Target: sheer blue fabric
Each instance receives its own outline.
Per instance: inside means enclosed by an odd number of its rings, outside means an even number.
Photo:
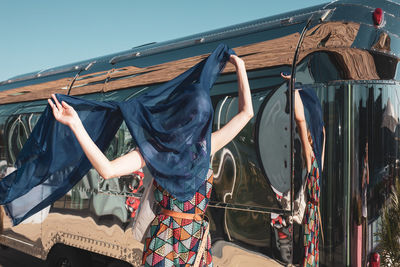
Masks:
[[[224,44],[220,44],[210,56],[176,78],[138,97],[125,102],[93,101],[65,95],[57,95],[58,100],[67,102],[75,108],[90,136],[102,151],[106,150],[121,124],[124,120],[144,159],[149,170],[157,182],[173,196],[182,201],[190,199],[205,179],[208,172],[211,147],[211,127],[213,112],[209,91],[229,58],[234,52]],[[5,205],[6,212],[12,218],[14,226],[49,205],[67,193],[92,167],[71,130],[54,119],[51,108],[47,106],[16,160],[16,171],[0,180],[0,204]]]
[[[322,168],[322,152],[324,136],[323,135],[323,127],[324,127],[322,110],[319,98],[316,94],[314,88],[304,85],[299,88],[299,94],[301,99],[303,103],[305,116],[308,129],[310,132],[313,142],[313,150],[318,163],[319,168]]]

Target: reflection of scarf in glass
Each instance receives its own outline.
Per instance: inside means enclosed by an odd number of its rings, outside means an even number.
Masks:
[[[124,119],[144,159],[148,168],[158,183],[177,199],[184,201],[190,199],[205,180],[209,166],[211,138],[211,127],[213,112],[209,91],[233,51],[221,43],[210,56],[176,78],[136,98],[123,102],[100,102],[62,95],[57,95],[58,100],[67,102],[75,108],[89,134],[102,151],[106,150]],[[92,166],[86,157],[71,130],[54,119],[49,105],[43,113],[29,138],[18,156],[16,163],[17,170],[0,180],[0,204],[5,204],[6,211],[13,220],[13,224],[17,225],[23,220],[44,208],[63,196],[87,173]]]
[[[303,103],[305,116],[307,124],[308,129],[310,132],[313,142],[313,151],[316,157],[319,168],[322,168],[321,157],[322,159],[323,133],[323,126],[324,126],[321,106],[320,101],[318,97],[315,92],[315,89],[311,87],[307,87],[307,85],[301,85],[299,89],[299,94]]]

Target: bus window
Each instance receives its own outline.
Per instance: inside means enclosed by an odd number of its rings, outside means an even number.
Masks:
[[[211,203],[230,203],[234,204],[274,208],[279,209],[272,190],[267,179],[265,177],[259,157],[256,153],[258,144],[256,129],[260,126],[256,125],[258,118],[263,111],[264,103],[273,90],[269,89],[256,93],[252,94],[253,107],[256,115],[245,127],[234,140],[212,156],[211,161],[214,172],[214,188],[215,192],[211,199]],[[217,104],[214,113],[213,132],[222,127],[237,113],[238,103],[238,98],[235,96],[222,96],[217,100],[213,99]],[[265,144],[265,135],[261,134],[260,137],[262,139],[261,143]],[[268,151],[274,151],[271,147]]]
[[[135,147],[134,142],[124,121],[123,122],[111,143],[105,152],[106,157],[110,160],[112,160],[125,154]],[[99,192],[112,193],[125,194],[129,194],[131,190],[130,188],[138,182],[133,181],[131,176],[126,176],[119,179],[111,179],[105,180],[99,176],[99,182],[98,186]]]
[[[40,114],[36,113],[28,113],[26,114],[13,115],[6,118],[1,128],[3,133],[2,141],[4,142],[5,148],[2,152],[6,154],[4,160],[6,160],[8,165],[12,166],[15,162],[19,152],[22,148],[25,142],[35,126]]]
[[[369,84],[367,85],[357,84],[353,86],[355,110],[354,111],[355,123],[354,128],[355,136],[354,143],[356,163],[354,170],[355,178],[352,182],[352,196],[354,211],[353,224],[362,227],[363,249],[368,253],[373,251],[377,244],[377,238],[371,234],[379,225],[381,211],[390,197],[391,190],[399,176],[400,149],[399,145],[400,129],[399,121],[400,107],[400,100],[397,86],[388,84]]]
[[[346,99],[349,90],[347,84],[339,82],[338,83],[329,85],[321,84],[314,85],[317,94],[321,102],[326,135],[324,169],[321,175],[320,209],[322,222],[322,229],[324,236],[324,243],[320,243],[320,248],[321,254],[320,262],[330,266],[345,265],[346,261],[346,230],[347,232],[346,224],[347,212],[346,201],[348,197],[346,189],[348,184],[346,179],[348,156],[346,148],[346,141],[348,126],[348,117],[345,110],[346,106]]]

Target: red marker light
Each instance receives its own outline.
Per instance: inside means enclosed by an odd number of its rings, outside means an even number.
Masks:
[[[383,23],[384,14],[383,10],[380,8],[376,8],[373,13],[373,16],[374,24],[377,26],[381,25],[382,21]]]
[[[380,255],[376,252],[375,252],[371,254],[370,259],[370,266],[373,267],[380,267]]]

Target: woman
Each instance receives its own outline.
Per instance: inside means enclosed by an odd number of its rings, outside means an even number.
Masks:
[[[323,239],[323,234],[321,224],[320,206],[319,202],[320,198],[320,170],[319,166],[322,166],[321,170],[323,170],[324,153],[324,143],[322,149],[321,163],[319,163],[315,152],[315,147],[312,135],[311,135],[309,130],[307,130],[306,120],[303,109],[303,104],[300,95],[296,89],[295,98],[296,103],[295,106],[295,119],[298,126],[300,138],[302,142],[302,146],[303,156],[305,160],[308,174],[305,189],[307,197],[307,201],[304,219],[304,248],[305,253],[303,263],[303,267],[314,266],[319,266],[319,236],[321,232]],[[325,141],[325,131],[322,127],[323,139],[323,144]]]
[[[155,217],[150,230],[149,237],[146,241],[143,256],[143,265],[148,266],[165,266],[169,260],[176,266],[194,263],[201,242],[202,236],[207,226],[207,222],[202,219],[212,188],[206,184],[212,184],[212,176],[210,171],[202,184],[191,200],[182,202],[175,199],[156,183],[155,197],[163,208],[162,213]],[[145,166],[145,161],[140,151],[136,149],[110,162],[103,153],[92,140],[83,125],[74,108],[63,101],[60,104],[56,97],[52,95],[53,100],[47,99],[56,120],[69,127],[75,135],[84,152],[92,165],[104,179],[114,178],[129,174]],[[223,128],[211,134],[211,154],[215,153],[234,138],[253,116],[253,111],[250,90],[244,61],[235,55],[231,55],[229,60],[236,68],[239,91],[239,112]],[[212,266],[210,250],[211,245],[209,236],[206,245],[206,252],[200,257],[201,265]],[[179,212],[176,211],[177,207],[188,207],[191,205],[196,207],[181,208]],[[206,201],[198,203],[199,199],[205,197]],[[156,249],[163,247],[163,252]],[[172,238],[171,233],[174,238],[167,240],[167,237]],[[201,231],[194,231],[200,227]],[[178,228],[174,222],[179,224]],[[195,131],[199,129],[191,129]]]
[[[368,197],[369,173],[368,147],[368,138],[365,144],[365,148],[362,166],[361,192],[362,206],[362,222],[361,220],[362,226],[362,244],[363,258],[366,265],[367,257],[366,253],[368,246],[368,233],[367,229],[368,225],[368,205],[367,201]]]
[[[305,214],[303,221],[304,225],[304,248],[305,253],[303,261],[303,266],[319,266],[319,235],[321,232],[323,237],[323,233],[321,225],[321,219],[319,206],[320,194],[320,166],[322,171],[324,164],[325,142],[325,130],[322,118],[322,109],[318,98],[313,88],[304,88],[296,88],[294,92],[295,104],[294,114],[299,136],[301,141],[303,158],[307,169],[306,193],[307,199]],[[280,74],[284,79],[289,80],[291,75]]]

